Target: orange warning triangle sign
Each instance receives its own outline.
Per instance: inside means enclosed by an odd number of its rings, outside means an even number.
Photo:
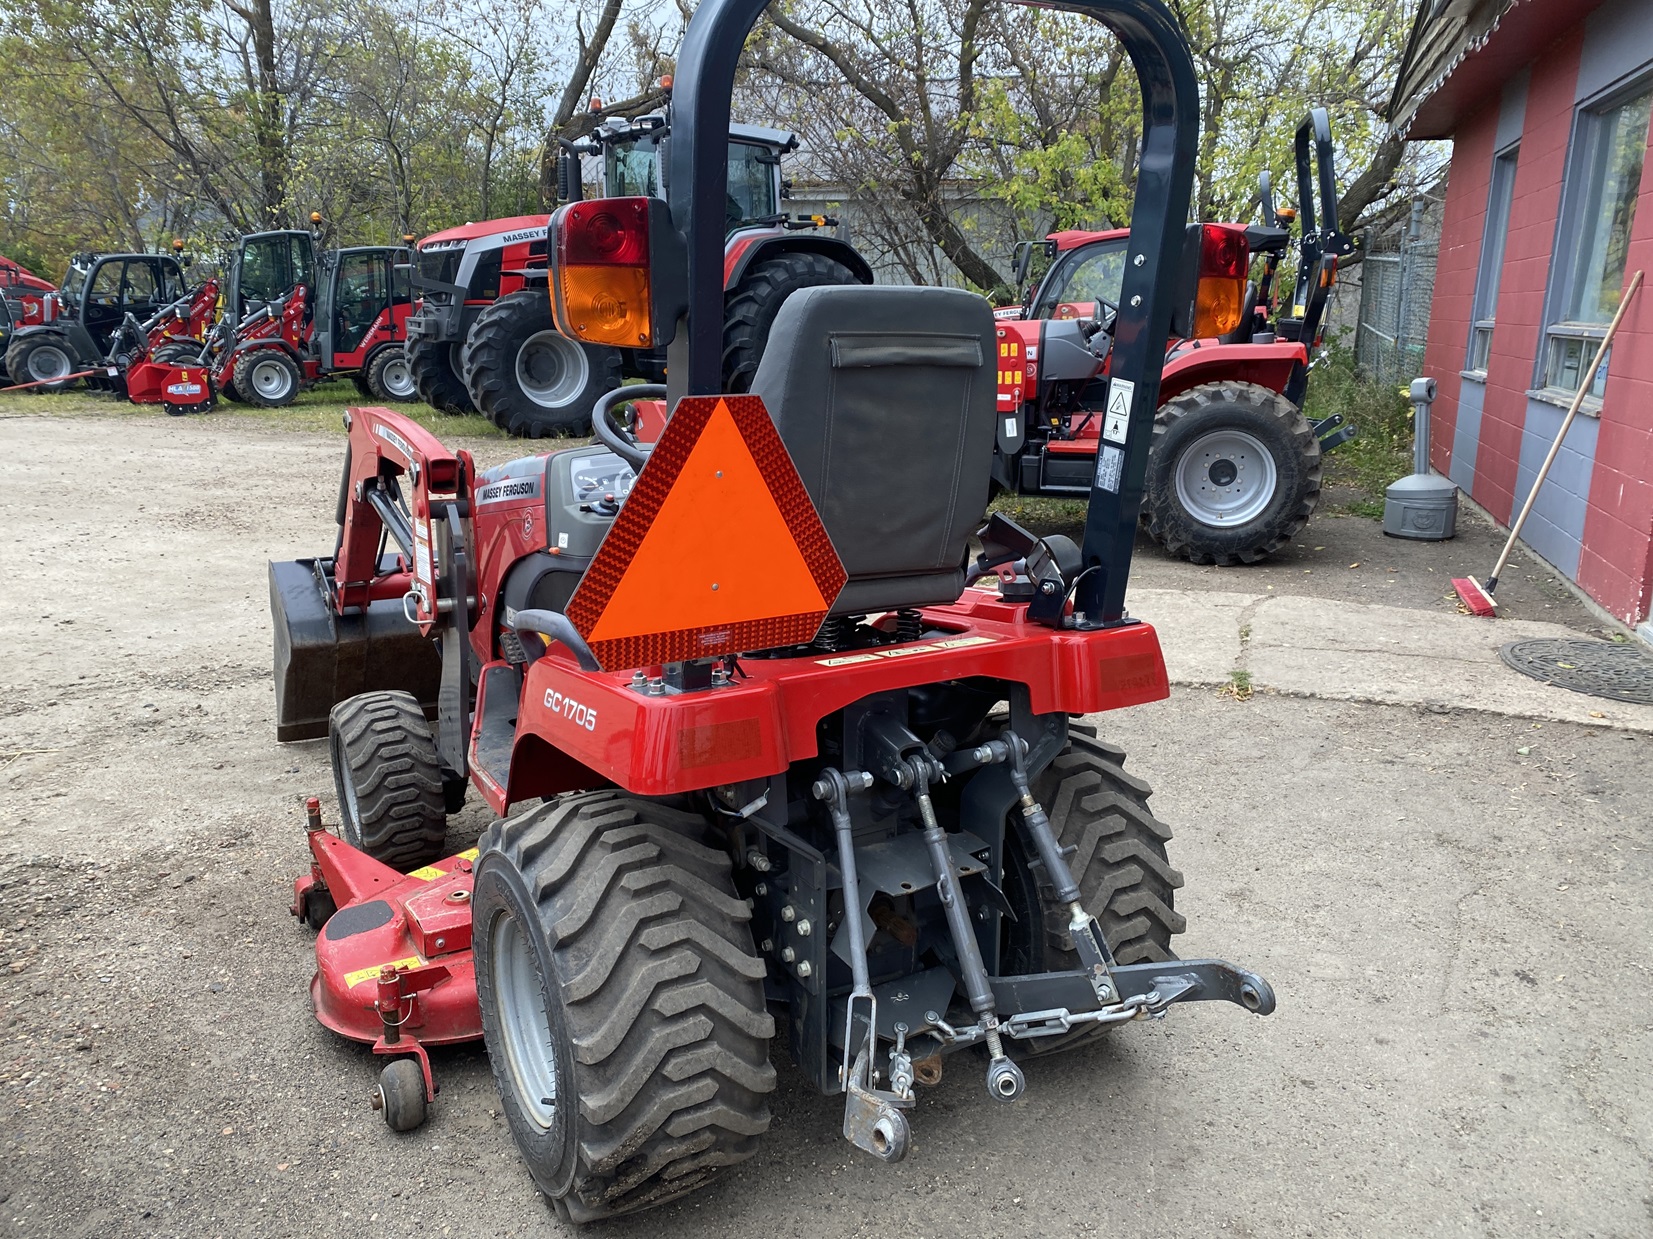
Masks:
[[[567,608],[569,616],[606,669],[627,668],[808,642],[814,635],[847,576],[761,400],[751,395],[682,399]]]

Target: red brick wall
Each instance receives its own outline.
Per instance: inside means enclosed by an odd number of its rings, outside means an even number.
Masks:
[[[1653,290],[1645,287],[1645,280],[1653,278],[1653,145],[1650,141],[1628,255],[1627,272],[1644,270],[1644,285],[1622,322],[1611,356],[1598,435],[1595,470],[1592,478],[1576,583],[1617,617],[1632,625],[1648,614],[1653,597]]]
[[[1532,65],[1524,126],[1514,189],[1482,418],[1473,497],[1506,525],[1512,519],[1528,388],[1533,386],[1534,366],[1542,335],[1545,294],[1549,279],[1568,147],[1572,128],[1583,28],[1581,24]]]
[[[1456,131],[1445,199],[1430,320],[1426,342],[1424,373],[1437,379],[1437,400],[1431,411],[1431,465],[1444,476],[1450,473],[1460,393],[1482,245],[1500,104],[1496,98]]]

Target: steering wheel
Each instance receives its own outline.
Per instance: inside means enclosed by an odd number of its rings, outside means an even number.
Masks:
[[[619,422],[613,415],[619,406],[641,399],[664,399],[668,393],[665,384],[635,384],[618,388],[605,394],[595,403],[593,414],[593,431],[596,438],[639,472],[647,462],[652,446],[639,443],[631,426]]]
[[[1104,332],[1111,338],[1120,308],[1114,303],[1102,298],[1096,298],[1090,327],[1083,332],[1087,339],[1092,339],[1099,333]]]

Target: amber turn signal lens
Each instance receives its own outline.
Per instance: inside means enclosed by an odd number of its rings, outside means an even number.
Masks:
[[[1199,279],[1192,336],[1198,339],[1220,336],[1235,330],[1241,322],[1244,282],[1224,277]]]
[[[560,269],[558,287],[558,318],[575,337],[586,342],[633,348],[646,347],[651,340],[649,271],[646,267],[618,266],[569,266]]]

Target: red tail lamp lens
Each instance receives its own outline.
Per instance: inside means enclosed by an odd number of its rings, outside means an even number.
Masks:
[[[647,266],[649,253],[648,201],[644,198],[600,200],[572,205],[562,221],[558,241],[560,262],[570,265],[599,266]]]
[[[1201,241],[1200,278],[1224,278],[1244,280],[1248,273],[1250,255],[1243,230],[1235,226],[1216,224],[1204,224]]]

